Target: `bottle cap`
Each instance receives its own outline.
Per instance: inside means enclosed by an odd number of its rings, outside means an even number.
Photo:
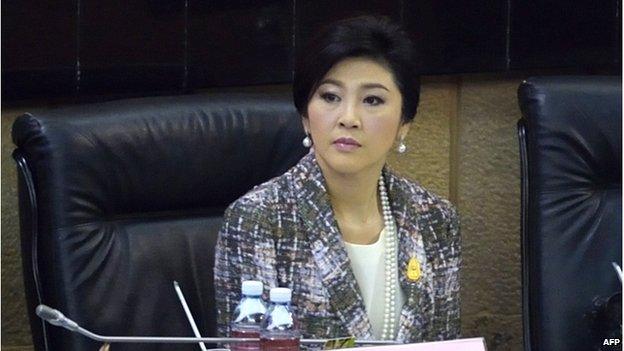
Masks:
[[[287,288],[272,288],[270,291],[270,298],[271,302],[284,303],[290,302],[291,300],[292,294],[291,289]]]
[[[259,281],[251,280],[247,280],[242,282],[242,286],[241,291],[243,295],[258,296],[262,295],[263,289],[263,283]]]

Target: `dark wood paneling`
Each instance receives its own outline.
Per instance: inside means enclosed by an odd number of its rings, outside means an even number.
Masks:
[[[574,68],[608,66],[620,66],[621,58],[621,43],[619,35],[621,31],[621,19],[617,17],[621,7],[619,0],[577,0],[573,1],[555,0],[512,1],[511,42],[511,69],[544,68]]]
[[[305,55],[304,49],[306,44],[313,36],[318,29],[337,20],[363,15],[379,15],[386,16],[399,23],[401,19],[401,2],[398,0],[373,0],[351,1],[321,0],[296,0],[295,21],[296,35],[295,42],[297,55]]]
[[[506,49],[507,5],[505,1],[483,0],[466,0],[462,1],[446,0],[431,0],[429,1],[406,1],[404,5],[404,25],[410,33],[420,54],[424,74],[431,74],[504,70],[506,66]]]
[[[185,0],[114,1],[113,0],[81,0],[80,43],[79,51],[80,67],[79,87],[81,93],[153,91],[182,89],[184,75],[185,29]]]
[[[282,83],[291,82],[295,54],[302,55],[305,44],[320,27],[336,20],[364,14],[384,15],[404,24],[421,54],[422,74],[449,74],[543,68],[567,70],[571,73],[621,73],[621,5],[619,0],[536,1],[500,0],[433,1],[383,0],[344,1],[326,0],[151,0],[135,1],[85,0],[57,1],[26,0],[2,3],[2,97],[9,100],[42,96],[91,96],[102,93],[116,96],[175,93],[210,87]]]
[[[292,0],[251,1],[239,0],[189,0],[189,48],[188,52],[189,64],[189,88],[217,86],[262,84],[290,82],[292,74],[293,57],[292,31],[293,23]]]
[[[2,1],[2,44],[2,98],[13,99],[45,95],[48,96],[71,95],[75,88],[76,36],[76,0],[48,1],[24,0],[24,1]]]

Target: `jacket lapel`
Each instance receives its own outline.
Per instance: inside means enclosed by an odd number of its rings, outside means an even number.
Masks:
[[[343,326],[349,334],[362,338],[372,338],[371,326],[365,308],[357,282],[351,268],[350,262],[334,217],[326,190],[325,181],[313,154],[305,156],[300,165],[295,184],[298,212],[301,217],[323,286],[327,289],[331,306]]]
[[[431,263],[435,259],[432,254],[437,251],[434,233],[428,219],[426,204],[415,203],[413,198],[419,198],[408,189],[400,184],[401,180],[391,173],[387,171],[386,179],[393,215],[396,221],[399,244],[398,263],[400,285],[406,296],[406,304],[402,307],[397,339],[406,342],[413,342],[426,340],[428,326],[426,322],[433,313],[433,287]],[[407,278],[407,266],[410,258],[415,258],[419,261],[422,273],[420,279],[413,281]]]

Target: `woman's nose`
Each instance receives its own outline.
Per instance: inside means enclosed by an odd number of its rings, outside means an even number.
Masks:
[[[356,106],[352,104],[346,104],[342,113],[339,119],[340,126],[347,128],[359,128],[361,125],[361,123]]]

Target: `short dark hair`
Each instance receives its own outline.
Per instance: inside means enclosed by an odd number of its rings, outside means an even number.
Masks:
[[[308,44],[303,52],[299,53],[294,75],[293,90],[294,103],[298,111],[302,116],[307,117],[307,106],[312,95],[317,88],[320,81],[335,64],[344,59],[352,57],[363,57],[375,60],[387,67],[391,71],[402,96],[402,112],[401,119],[403,123],[411,122],[416,114],[419,101],[420,83],[416,53],[413,45],[407,34],[402,28],[385,17],[371,16],[361,16],[336,22],[319,31]]]

